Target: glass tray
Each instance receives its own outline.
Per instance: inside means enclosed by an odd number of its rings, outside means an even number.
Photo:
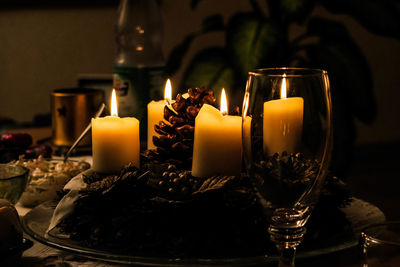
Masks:
[[[161,266],[197,266],[201,265],[208,266],[253,266],[267,263],[277,261],[277,255],[263,255],[252,257],[242,258],[208,259],[192,258],[188,259],[174,258],[174,259],[155,257],[143,257],[135,255],[116,254],[108,251],[89,248],[78,242],[73,241],[69,239],[63,239],[44,235],[47,229],[54,210],[57,203],[51,202],[46,202],[36,207],[24,216],[22,221],[25,232],[33,238],[46,245],[84,257],[106,261],[117,263],[142,265]],[[348,237],[346,241],[341,240],[337,243],[318,247],[318,249],[309,250],[305,249],[303,250],[299,249],[296,257],[297,259],[313,257],[336,252],[356,246],[358,242],[358,236],[361,230],[370,224],[384,222],[385,218],[384,214],[375,206],[367,202],[353,198],[349,206],[341,210],[346,213],[347,218],[351,223],[354,234]]]

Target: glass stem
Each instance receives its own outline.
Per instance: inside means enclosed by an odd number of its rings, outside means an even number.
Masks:
[[[275,244],[277,248],[280,255],[279,260],[279,267],[295,267],[295,255],[297,246],[301,243],[306,230],[305,227],[288,228],[282,227],[276,227],[271,224],[268,230],[271,236],[271,239]]]
[[[295,260],[296,246],[286,246],[288,247],[278,248],[280,254],[279,261],[279,267],[294,267],[295,265]]]

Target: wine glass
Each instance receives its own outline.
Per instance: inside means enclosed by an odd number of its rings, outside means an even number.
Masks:
[[[296,247],[300,244],[305,233],[305,225],[317,200],[326,175],[330,159],[332,143],[331,104],[330,89],[327,71],[316,69],[294,68],[267,68],[249,72],[243,106],[243,121],[242,125],[244,157],[247,171],[263,207],[269,223],[268,231],[280,254],[279,266],[294,266]]]

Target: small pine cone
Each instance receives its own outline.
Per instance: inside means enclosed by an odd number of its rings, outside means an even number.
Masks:
[[[216,100],[215,96],[213,91],[209,90],[208,91],[205,87],[202,87],[198,88],[192,88],[188,89],[189,99],[192,104],[197,104],[200,108],[203,104],[207,104],[214,105]]]
[[[193,139],[194,137],[194,126],[192,126],[188,124],[187,124],[185,125],[184,125],[175,129],[178,136],[182,138],[189,139]]]
[[[188,163],[186,167],[190,168],[193,149],[194,131],[194,127],[195,119],[202,106],[205,104],[215,105],[215,97],[213,91],[208,90],[204,87],[198,88],[189,88],[186,96],[178,94],[174,103],[164,108],[164,118],[166,122],[161,121],[153,127],[160,136],[153,136],[153,142],[157,148],[157,152],[161,158],[167,158],[171,159],[184,160]]]
[[[179,113],[180,113],[180,112],[186,105],[186,99],[180,94],[178,94],[174,103],[172,103],[172,106],[175,111]]]
[[[194,120],[200,110],[200,108],[195,106],[190,106],[188,107],[187,107],[186,111],[186,115],[189,119]]]
[[[158,134],[163,135],[173,135],[175,131],[174,127],[170,125],[165,123],[164,121],[160,121],[158,125],[157,123],[154,127],[155,130]]]
[[[215,106],[216,99],[213,91],[209,90],[204,87],[192,88],[188,89],[188,93],[183,95],[179,94],[176,97],[175,102],[168,106],[164,106],[164,116],[165,122],[161,121],[153,127],[160,136],[153,136],[153,142],[157,148],[156,152],[159,161],[173,160],[184,161],[187,169],[191,167],[191,159],[193,151],[194,131],[195,118],[204,104],[207,104]],[[232,115],[239,115],[239,108],[235,107],[230,113]]]

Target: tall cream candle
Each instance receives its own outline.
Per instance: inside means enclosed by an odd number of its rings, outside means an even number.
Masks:
[[[158,135],[155,131],[154,126],[163,120],[164,108],[166,104],[167,103],[163,100],[159,100],[161,101],[152,101],[147,105],[148,117],[148,121],[147,142],[147,149],[156,149],[156,147],[153,143],[153,136]]]
[[[264,103],[263,118],[263,145],[264,155],[271,156],[276,153],[280,154],[285,151],[288,153],[292,153],[296,152],[301,141],[303,125],[303,112],[304,100],[300,97],[294,97],[286,98],[286,78],[284,77],[282,81],[281,90],[281,99],[268,101]]]
[[[165,86],[164,95],[164,100],[156,101],[151,101],[147,106],[148,116],[148,120],[147,143],[147,149],[155,149],[156,147],[153,143],[153,136],[158,135],[155,131],[154,126],[163,120],[164,114],[164,109],[167,104],[171,101],[172,95],[172,88],[171,84],[170,79],[168,79]]]
[[[219,110],[205,103],[197,115],[195,122],[194,145],[193,151],[192,175],[196,177],[209,177],[213,175],[240,175],[241,171],[242,155],[242,118],[239,116],[223,116]]]
[[[139,133],[139,120],[133,117],[119,118],[116,109],[116,101],[115,92],[113,89],[112,112],[111,111],[112,116],[108,116],[100,118],[92,118],[92,132],[93,168],[95,171],[103,173],[114,173],[119,172],[124,165],[131,163],[138,168],[140,167],[140,161],[139,154],[140,150]]]

